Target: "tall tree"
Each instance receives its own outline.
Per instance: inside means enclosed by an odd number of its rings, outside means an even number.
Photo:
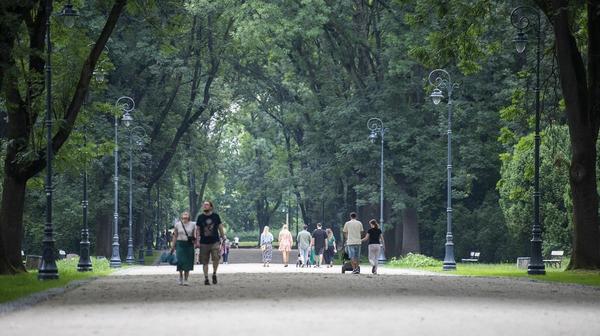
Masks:
[[[600,268],[600,236],[596,166],[598,158],[596,148],[600,124],[600,1],[594,0],[579,2],[564,0],[538,0],[536,2],[544,12],[552,24],[555,38],[556,54],[560,71],[561,85],[565,103],[571,143],[571,159],[569,177],[573,206],[573,250],[569,269],[586,268]],[[587,31],[587,44],[579,44],[575,34],[583,30]],[[578,26],[576,20],[582,15],[587,17],[586,26]]]
[[[45,51],[46,20],[50,14],[46,8],[47,1],[52,6],[52,0],[45,1],[27,1],[21,4],[9,3],[4,2],[0,7],[0,28],[3,32],[2,51],[0,55],[0,85],[7,104],[8,116],[7,148],[4,164],[4,175],[0,213],[0,274],[10,274],[24,271],[21,259],[21,247],[23,228],[23,213],[27,181],[44,169],[46,161],[45,153],[46,149],[32,141],[35,134],[43,124],[39,121],[43,104],[39,104],[44,88],[42,80],[45,63],[43,56]],[[96,64],[126,4],[126,0],[115,0],[104,26],[83,64],[75,88],[69,94],[70,98],[66,105],[61,106],[60,116],[55,122],[57,127],[52,138],[52,152],[57,153],[69,137],[87,91]],[[20,37],[28,41],[27,56],[22,58],[17,42]],[[27,63],[27,68],[20,72],[18,64]]]

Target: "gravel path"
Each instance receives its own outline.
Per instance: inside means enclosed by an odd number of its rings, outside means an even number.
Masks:
[[[435,335],[526,335],[540,332],[547,335],[600,335],[600,289],[582,286],[495,278],[469,278],[383,268],[380,276],[341,274],[339,268],[301,269],[276,265],[266,268],[259,264],[221,265],[218,285],[204,286],[197,269],[192,275],[191,285],[187,287],[177,285],[173,266],[135,267],[121,270],[112,276],[99,279],[61,294],[28,309],[0,315],[1,335],[155,335],[159,334],[178,335],[298,335]]]

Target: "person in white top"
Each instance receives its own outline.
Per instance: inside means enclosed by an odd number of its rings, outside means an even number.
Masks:
[[[194,258],[195,229],[196,227],[195,222],[191,222],[189,212],[183,212],[181,216],[181,220],[175,223],[174,228],[172,245],[171,250],[171,255],[176,249],[177,265],[177,270],[180,274],[179,281],[179,285],[188,285],[189,272],[193,270]]]
[[[357,220],[357,214],[353,211],[350,215],[350,220],[346,222],[343,228],[343,233],[347,252],[351,261],[352,266],[353,270],[353,274],[360,274],[359,266],[361,241],[361,235],[364,231],[363,224]]]

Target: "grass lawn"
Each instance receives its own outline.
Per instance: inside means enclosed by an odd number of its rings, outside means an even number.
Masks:
[[[526,278],[533,280],[578,284],[596,286],[600,287],[600,271],[572,271],[564,270],[569,261],[564,259],[562,268],[554,268],[546,267],[546,275],[528,275],[527,270],[517,268],[515,264],[491,264],[469,263],[457,263],[457,270],[453,271],[443,271],[441,266],[410,267],[403,265],[389,265],[389,267],[410,268],[449,274],[453,274],[465,276],[498,277],[503,277]]]
[[[77,267],[78,259],[64,260],[57,261],[57,266],[59,270],[59,280],[51,280],[41,281],[37,279],[37,270],[22,274],[14,275],[0,275],[0,303],[14,300],[28,295],[37,292],[43,291],[51,288],[62,287],[75,280],[81,280],[92,277],[105,276],[111,273],[108,260],[105,259],[99,260],[92,258],[93,272],[78,272]]]

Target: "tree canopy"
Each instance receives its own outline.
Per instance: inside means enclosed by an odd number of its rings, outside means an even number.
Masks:
[[[73,1],[80,15],[72,29],[51,18],[53,57],[54,212],[56,246],[77,253],[81,223],[79,204],[83,169],[90,175],[90,224],[94,254],[109,255],[112,233],[113,121],[123,115],[114,102],[123,95],[135,99],[134,127],[120,126],[120,181],[128,181],[128,152],[132,152],[134,175],[134,242],[140,249],[188,208],[195,216],[203,199],[213,199],[226,224],[227,232],[255,240],[264,225],[280,228],[287,218],[292,229],[321,222],[338,234],[350,211],[357,211],[363,222],[379,217],[379,147],[369,141],[368,118],[379,117],[384,123],[384,226],[389,257],[415,251],[442,258],[446,231],[446,154],[447,100],[436,106],[428,99],[433,87],[426,81],[431,70],[444,67],[459,85],[453,94],[453,168],[452,191],[456,256],[467,256],[470,251],[481,251],[481,261],[509,261],[528,254],[532,220],[535,45],[531,43],[524,55],[514,52],[510,14],[514,4],[496,1],[320,0],[247,1],[239,0],[190,0],[142,1],[109,0],[91,2]],[[560,249],[572,254],[572,268],[600,268],[600,235],[598,231],[598,128],[600,124],[599,3],[562,1],[532,1],[542,16],[541,78],[542,126],[541,175],[544,252]],[[0,4],[0,111],[8,117],[0,121],[3,193],[0,214],[0,273],[21,272],[20,250],[39,254],[43,234],[45,157],[44,88],[46,1],[9,1]],[[121,183],[119,232],[123,249],[127,235],[127,183]],[[51,1],[57,11],[65,1]],[[533,42],[535,29],[527,32]],[[129,135],[136,139],[129,148]]]

